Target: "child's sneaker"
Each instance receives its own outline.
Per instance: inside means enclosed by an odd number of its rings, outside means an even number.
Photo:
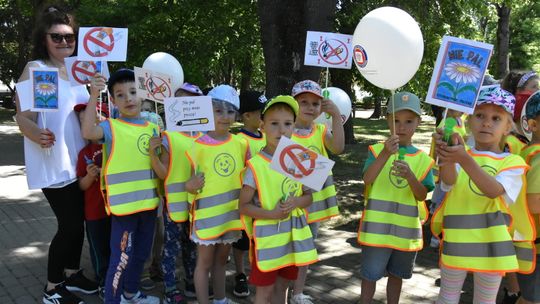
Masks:
[[[105,290],[104,286],[100,286],[99,288],[98,286],[98,296],[103,302],[105,299]]]
[[[187,302],[185,302],[181,292],[177,290],[174,290],[170,292],[166,292],[165,295],[164,303],[167,304],[183,304]]]
[[[315,304],[310,300],[314,300],[313,299],[311,296],[301,293],[291,297],[290,302],[290,304]]]
[[[234,295],[240,298],[244,298],[249,296],[250,295],[250,291],[248,287],[246,274],[240,273],[235,278],[235,286],[233,291]]]
[[[154,296],[150,296],[142,294],[139,290],[131,299],[126,299],[122,293],[121,298],[120,304],[160,304],[160,299]]]
[[[141,279],[140,284],[140,288],[146,291],[148,291],[154,289],[156,286],[154,281],[149,277],[145,277]]]
[[[77,272],[66,278],[65,282],[66,288],[70,291],[76,291],[81,292],[87,294],[95,294],[98,290],[98,283],[92,281],[87,278],[83,275],[83,271],[82,269]]]
[[[64,282],[55,286],[55,288],[49,291],[44,290],[42,302],[45,304],[80,304],[84,303],[83,300],[78,297],[66,289]]]

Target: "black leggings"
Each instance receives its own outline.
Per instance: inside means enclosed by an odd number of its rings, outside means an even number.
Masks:
[[[80,260],[84,238],[84,198],[83,193],[79,187],[78,182],[74,182],[62,188],[43,188],[42,190],[52,209],[56,217],[58,224],[58,229],[49,247],[47,278],[50,283],[59,283],[64,281],[64,269],[79,269],[80,265]]]

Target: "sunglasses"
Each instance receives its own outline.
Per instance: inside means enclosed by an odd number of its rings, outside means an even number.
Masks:
[[[75,34],[64,34],[64,35],[57,33],[48,33],[46,34],[50,35],[51,39],[54,43],[62,43],[63,40],[67,41],[65,42],[68,43],[74,43],[75,41]]]

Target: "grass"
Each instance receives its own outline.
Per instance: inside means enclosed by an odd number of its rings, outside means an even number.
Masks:
[[[367,157],[368,146],[386,140],[389,135],[389,131],[386,119],[373,120],[358,118],[354,118],[354,130],[355,138],[358,143],[346,146],[344,152],[338,156],[331,156],[336,163],[333,169],[334,178],[338,195],[338,203],[340,208],[341,216],[332,219],[324,223],[325,226],[338,230],[356,231],[359,219],[363,210],[364,190],[364,184],[362,180],[362,173],[365,160]],[[434,127],[434,122],[426,117],[423,117],[423,121],[417,130],[413,138],[413,145],[429,153],[431,137]]]

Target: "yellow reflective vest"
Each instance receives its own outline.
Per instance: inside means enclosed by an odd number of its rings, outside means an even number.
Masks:
[[[240,132],[236,135],[242,138],[246,139],[249,145],[250,153],[251,157],[252,157],[257,154],[265,147],[266,143],[266,139],[264,133],[261,133],[263,137],[259,138],[253,137],[241,132]]]
[[[321,190],[317,192],[313,193],[313,202],[306,210],[306,216],[309,224],[310,223],[321,221],[339,215],[339,211],[337,203],[336,191],[331,171]],[[296,134],[292,135],[291,139],[296,142],[313,151],[326,157],[329,157],[324,144],[326,129],[326,125],[322,124],[315,124],[312,128],[312,132],[308,135],[304,136]]]
[[[432,230],[435,236],[442,234],[441,263],[447,267],[472,271],[493,272],[530,272],[534,264],[534,255],[532,243],[534,235],[533,223],[524,199],[525,179],[521,193],[513,204],[508,208],[502,195],[494,199],[490,199],[480,191],[464,170],[460,167],[456,182],[446,196],[442,204],[436,211],[432,219]],[[505,156],[497,157],[490,154],[468,150],[469,155],[489,174],[495,176],[502,171],[521,168],[526,169],[526,165],[521,157],[511,154]]]
[[[133,214],[142,211],[155,209],[159,203],[159,199],[157,190],[159,181],[152,168],[149,153],[149,140],[154,133],[159,133],[159,129],[157,125],[147,122],[142,125],[134,124],[117,119],[109,119],[112,135],[112,143],[110,148],[106,147],[110,153],[108,157],[102,173],[106,192],[106,207],[108,213],[118,216]]]
[[[540,157],[540,144],[533,144],[535,145],[530,145],[525,148],[521,151],[521,155],[524,159],[527,164],[528,165],[532,165],[533,159]],[[534,214],[533,217],[535,223],[536,233],[536,238],[535,242],[536,246],[536,254],[540,254],[540,238],[538,234],[540,230],[540,215],[538,214]]]
[[[505,144],[508,149],[508,153],[509,152],[512,154],[520,155],[521,154],[521,150],[525,148],[528,145],[522,141],[517,137],[511,134],[507,136],[506,135]]]
[[[391,248],[402,251],[419,251],[423,248],[422,223],[427,218],[427,209],[423,201],[417,201],[406,180],[391,174],[392,163],[398,156],[391,156],[379,173],[372,185],[366,185],[366,205],[360,223],[358,234],[358,242],[364,245]],[[429,174],[434,162],[426,152],[419,150],[413,154],[406,154],[404,157],[416,178],[421,181]],[[376,158],[384,148],[384,144],[380,143],[368,147]]]
[[[168,172],[164,182],[165,193],[167,205],[167,210],[170,218],[175,222],[183,222],[189,219],[190,204],[188,201],[188,194],[185,189],[185,184],[191,177],[191,165],[185,153],[192,147],[194,142],[202,134],[198,133],[193,136],[180,132],[166,132],[162,133],[168,143],[169,151],[169,157]]]
[[[268,219],[256,219],[253,223],[253,238],[255,245],[254,254],[257,267],[263,272],[267,272],[290,266],[300,266],[312,264],[318,261],[318,257],[313,238],[303,210],[296,207],[287,218],[282,220]],[[300,183],[290,179],[279,173],[269,168],[271,161],[260,153],[249,160],[247,164],[252,171],[256,182],[258,195],[262,209],[273,210],[278,203],[287,196],[302,196],[302,187]]]
[[[248,145],[244,139],[231,134],[228,139],[217,144],[212,144],[201,141],[200,138],[196,140],[191,150],[187,154],[196,173],[200,172],[204,173],[205,184],[199,193],[195,195],[192,207],[192,226],[198,238],[205,240],[215,239],[229,231],[243,229],[238,208],[238,202],[241,185],[241,179],[240,174],[245,165]]]

